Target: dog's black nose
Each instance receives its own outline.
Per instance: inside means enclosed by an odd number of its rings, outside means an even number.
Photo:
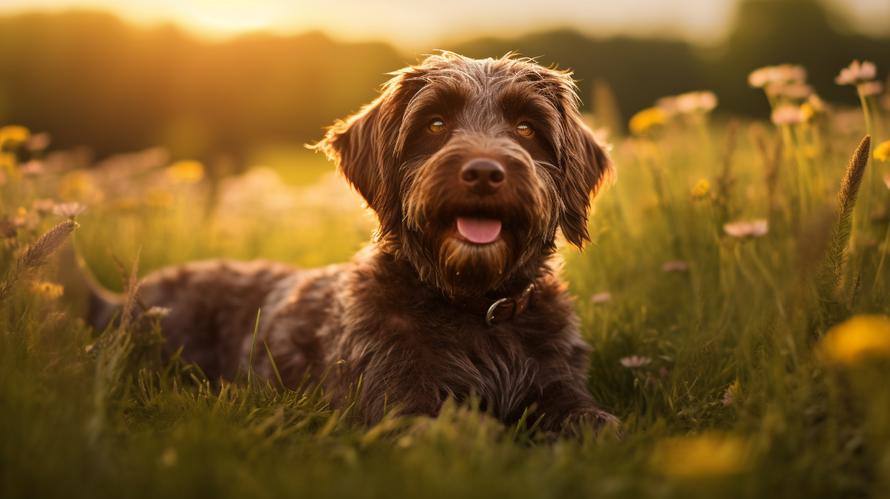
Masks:
[[[497,161],[490,159],[475,159],[468,162],[461,168],[460,175],[460,181],[467,189],[474,193],[482,195],[487,194],[494,194],[506,180],[506,172],[503,166]]]

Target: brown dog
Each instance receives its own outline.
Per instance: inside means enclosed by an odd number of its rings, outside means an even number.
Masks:
[[[332,126],[317,148],[326,152],[379,217],[379,228],[372,243],[349,263],[312,270],[298,270],[272,263],[200,262],[163,270],[146,277],[139,292],[143,304],[170,308],[161,325],[171,350],[182,348],[184,357],[197,363],[212,378],[230,378],[247,367],[257,309],[262,309],[256,344],[267,344],[275,363],[274,368],[267,355],[255,355],[253,369],[272,379],[278,370],[285,384],[295,386],[306,376],[322,382],[336,405],[355,389],[356,407],[366,422],[375,422],[392,408],[404,414],[435,415],[448,397],[461,401],[476,395],[485,409],[504,422],[514,422],[528,409],[546,430],[559,430],[583,420],[598,424],[615,419],[595,405],[587,388],[588,346],[581,340],[572,302],[548,262],[554,251],[558,227],[569,242],[580,247],[588,238],[587,219],[589,199],[610,169],[609,160],[579,116],[575,87],[569,73],[542,67],[530,60],[511,57],[476,60],[446,52],[395,73],[376,100],[351,117]]]

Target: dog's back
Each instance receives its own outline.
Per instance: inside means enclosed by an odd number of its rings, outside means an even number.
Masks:
[[[300,271],[286,265],[264,261],[243,262],[224,260],[210,260],[169,267],[150,274],[139,283],[134,313],[141,315],[153,310],[161,316],[161,327],[165,337],[165,351],[169,353],[182,349],[183,358],[200,366],[209,379],[232,379],[240,368],[241,346],[254,330],[257,315],[270,293],[285,280],[298,276]],[[102,330],[118,313],[124,300],[90,281],[89,323],[97,330]]]

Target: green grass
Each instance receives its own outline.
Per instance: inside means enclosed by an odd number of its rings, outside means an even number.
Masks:
[[[345,413],[330,410],[318,391],[281,391],[254,379],[213,389],[191,365],[159,359],[159,333],[145,325],[93,335],[76,316],[77,287],[70,283],[61,301],[30,292],[25,280],[0,308],[0,496],[5,497],[544,497],[888,497],[890,485],[890,364],[878,357],[842,367],[827,365],[817,354],[824,331],[854,314],[890,314],[888,265],[877,276],[888,221],[873,221],[858,205],[839,289],[820,290],[817,279],[835,222],[836,195],[849,158],[861,136],[823,133],[824,147],[801,164],[790,156],[780,166],[776,204],[770,209],[763,161],[756,146],[758,135],[772,143],[781,133],[764,126],[738,126],[730,167],[725,166],[727,127],[714,126],[704,132],[676,127],[651,140],[620,141],[613,154],[618,168],[617,183],[600,194],[591,223],[593,242],[582,254],[566,247],[564,275],[576,297],[585,337],[594,348],[589,381],[593,395],[624,420],[624,435],[557,439],[503,426],[469,407],[447,406],[439,418],[388,419],[373,429],[360,426]],[[139,253],[141,274],[166,264],[207,257],[269,258],[307,266],[345,260],[366,241],[372,225],[352,198],[324,179],[316,159],[279,151],[256,163],[274,166],[293,164],[289,183],[302,186],[293,204],[259,218],[240,207],[208,210],[208,184],[174,185],[155,178],[127,183],[127,203],[110,195],[85,199],[90,210],[78,218],[77,245],[103,283],[118,287]],[[57,197],[74,181],[53,175],[12,180],[2,187],[2,206],[6,215],[40,197]],[[3,251],[3,269],[10,269],[17,250],[59,219],[47,216],[33,219]],[[767,236],[736,240],[722,231],[725,221],[768,218]],[[871,211],[890,205],[890,192],[873,176],[865,175]],[[50,265],[37,274],[41,279],[71,281],[66,270]],[[700,177],[711,180],[707,199],[691,200],[690,191]],[[173,195],[163,203],[144,203],[157,185]],[[624,367],[619,360],[636,354],[651,361],[638,368]],[[687,261],[688,271],[662,272],[664,261]],[[607,291],[612,299],[595,304],[589,297]],[[109,193],[105,179],[90,180]],[[889,166],[873,162],[883,176]]]

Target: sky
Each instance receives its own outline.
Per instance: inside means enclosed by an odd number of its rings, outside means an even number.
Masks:
[[[76,8],[87,8],[111,11],[130,21],[142,24],[177,23],[200,35],[214,38],[227,37],[250,31],[267,30],[285,34],[314,29],[319,29],[343,39],[383,39],[406,47],[419,46],[464,35],[502,35],[533,29],[567,26],[602,35],[651,33],[678,36],[701,41],[718,39],[731,17],[735,0],[462,0],[99,0],[0,0],[0,14],[39,10],[54,11]],[[833,0],[863,31],[886,34],[890,25],[890,0]]]

